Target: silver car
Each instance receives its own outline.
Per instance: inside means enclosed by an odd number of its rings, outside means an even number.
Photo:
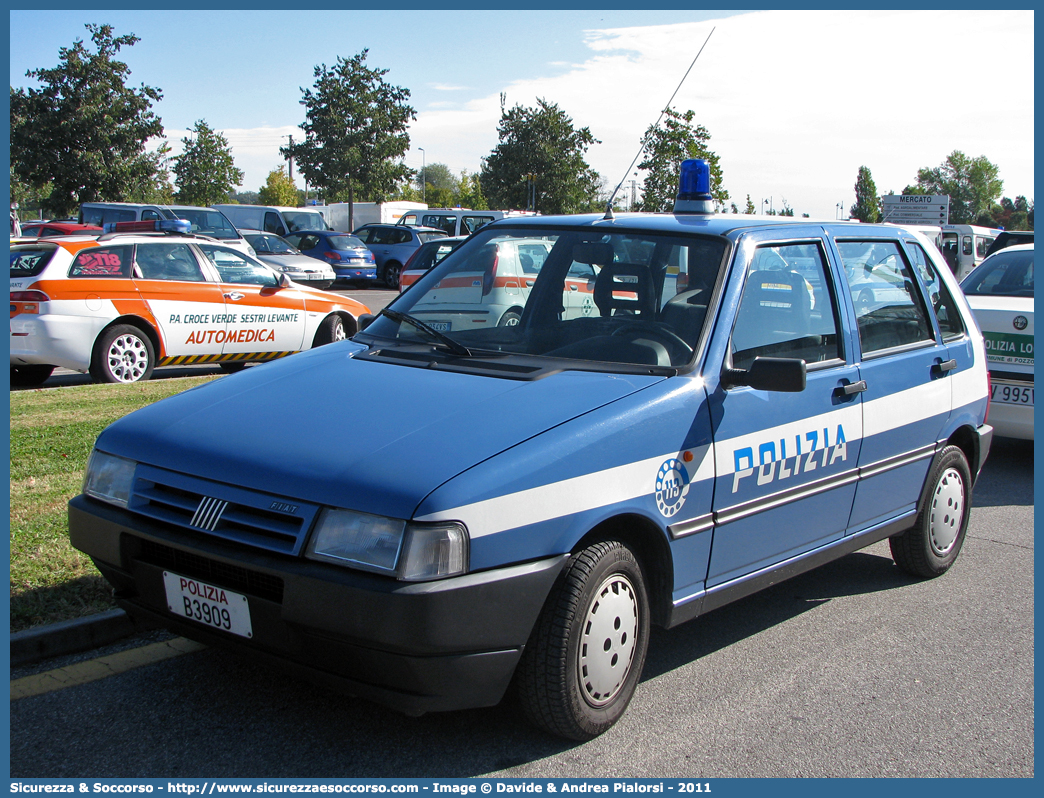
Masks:
[[[280,236],[270,233],[254,230],[241,230],[242,234],[248,243],[252,246],[260,260],[286,274],[292,281],[323,290],[329,288],[337,278],[332,266],[303,254]]]

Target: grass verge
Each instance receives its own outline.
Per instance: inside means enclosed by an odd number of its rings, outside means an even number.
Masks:
[[[94,385],[11,393],[10,468],[10,548],[11,632],[15,632],[39,625],[76,618],[113,608],[110,589],[87,556],[72,548],[68,539],[67,501],[80,492],[86,463],[96,437],[110,423],[132,411],[216,377],[210,376],[161,380],[127,385]]]

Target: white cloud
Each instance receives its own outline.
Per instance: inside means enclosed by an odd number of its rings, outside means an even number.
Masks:
[[[455,85],[434,83],[430,83],[429,86],[438,91],[461,91],[468,90],[469,87],[461,85]]]

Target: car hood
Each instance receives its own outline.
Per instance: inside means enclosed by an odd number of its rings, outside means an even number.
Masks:
[[[284,255],[265,253],[258,256],[262,261],[282,270],[289,269],[304,271],[329,270],[329,264],[309,256],[292,254]]]
[[[348,340],[228,376],[151,405],[112,424],[97,439],[99,450],[174,471],[296,499],[400,518],[409,518],[426,495],[464,470],[546,430],[655,383],[664,377],[565,371],[529,382],[354,359],[366,348]]]

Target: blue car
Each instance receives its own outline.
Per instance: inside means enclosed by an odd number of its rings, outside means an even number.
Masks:
[[[376,262],[373,254],[360,239],[353,235],[337,231],[322,231],[315,230],[293,232],[283,237],[305,255],[328,262],[333,268],[338,280],[372,280],[376,278]]]
[[[91,557],[128,613],[192,638],[279,664],[409,713],[494,706],[512,689],[526,718],[551,734],[586,741],[618,721],[639,688],[652,626],[670,628],[885,539],[898,569],[920,580],[941,577],[954,563],[968,534],[973,485],[991,446],[984,338],[951,271],[927,237],[899,226],[715,213],[706,161],[685,161],[675,212],[514,217],[484,225],[348,339],[188,390],[121,418],[100,434],[88,464],[83,493],[69,504],[70,542]],[[857,304],[853,286],[871,245],[904,277],[886,303]],[[378,413],[367,424],[329,423],[359,396]],[[243,423],[278,416],[278,409],[308,405],[291,423]],[[519,304],[511,324],[499,324],[494,308],[510,296]],[[875,612],[855,589],[845,599]]]

